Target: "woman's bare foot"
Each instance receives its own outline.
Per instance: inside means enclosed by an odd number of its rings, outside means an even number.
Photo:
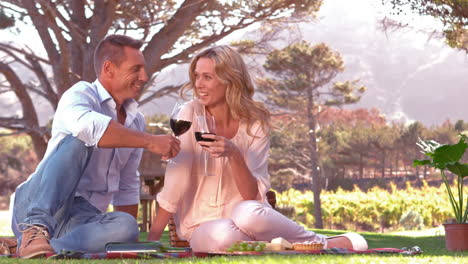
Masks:
[[[327,248],[342,248],[353,249],[353,246],[351,242],[348,237],[342,236],[339,236],[335,237],[327,238]]]
[[[367,250],[368,246],[367,242],[365,238],[359,234],[350,232],[351,233],[347,233],[340,235],[327,238],[327,248],[334,248],[332,247],[341,248],[345,248],[360,251]]]

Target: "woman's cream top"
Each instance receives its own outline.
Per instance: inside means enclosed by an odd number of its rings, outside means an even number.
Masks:
[[[182,112],[183,119],[193,121],[190,129],[180,137],[181,143],[181,150],[178,155],[169,162],[166,170],[163,190],[157,196],[157,200],[160,206],[169,212],[174,213],[174,219],[177,226],[177,233],[180,238],[190,240],[193,229],[204,222],[222,218],[229,218],[233,207],[239,202],[243,200],[234,180],[235,171],[231,171],[227,157],[215,158],[215,171],[214,176],[205,176],[199,168],[202,164],[201,159],[201,153],[202,149],[195,139],[194,133],[198,128],[196,117],[205,113],[204,106],[195,100],[186,104]],[[237,132],[231,140],[238,148],[243,155],[246,164],[257,181],[259,192],[257,200],[269,205],[266,199],[266,193],[270,188],[270,179],[267,166],[269,149],[269,136],[261,127],[260,122],[254,123],[251,127],[251,137],[247,132],[247,125],[241,121]]]

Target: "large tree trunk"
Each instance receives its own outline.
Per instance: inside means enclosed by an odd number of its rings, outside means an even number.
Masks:
[[[318,168],[318,155],[316,141],[316,117],[313,111],[314,105],[314,99],[312,93],[310,89],[308,89],[307,104],[307,112],[309,132],[309,142],[310,160],[312,184],[312,188],[314,196],[314,216],[316,221],[315,226],[316,228],[323,229],[323,223],[321,205],[321,186]]]
[[[20,119],[15,117],[7,118],[0,118],[8,124],[5,127],[13,130],[20,129],[27,132],[27,133],[31,138],[38,158],[41,158],[45,152],[47,144],[47,140],[40,128],[38,119],[33,102],[33,100],[27,90],[26,86],[24,85],[19,77],[9,64],[7,64],[0,62],[0,71],[11,85],[15,94],[20,102],[22,111],[25,115]]]
[[[35,153],[36,153],[38,159],[41,160],[44,155],[46,151],[47,145],[47,141],[43,135],[42,137],[39,133],[35,132],[30,132],[28,133],[27,133],[31,138]]]

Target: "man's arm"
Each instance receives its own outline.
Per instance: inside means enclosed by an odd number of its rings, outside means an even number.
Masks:
[[[138,204],[134,204],[136,205],[117,206],[114,206],[115,211],[119,211],[127,213],[131,215],[136,219],[137,219],[138,213]]]
[[[103,148],[116,148],[120,147],[133,148],[143,148],[160,155],[165,159],[169,159],[177,155],[180,150],[180,141],[175,137],[167,135],[155,135],[130,129],[113,120],[111,120],[104,133],[98,143],[98,147]]]

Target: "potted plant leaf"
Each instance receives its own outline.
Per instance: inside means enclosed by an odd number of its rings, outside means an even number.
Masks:
[[[462,159],[468,146],[466,142],[467,136],[461,133],[459,142],[455,144],[448,144],[442,145],[432,140],[428,141],[419,139],[417,144],[425,155],[430,158],[423,160],[414,160],[413,166],[429,165],[439,170],[443,181],[446,187],[448,196],[453,209],[455,219],[455,223],[448,223],[444,224],[446,237],[446,246],[449,251],[463,251],[468,250],[468,225],[467,221],[468,213],[468,196],[465,201],[463,190],[464,184],[464,179],[468,174],[468,163],[462,163]],[[456,175],[456,184],[453,191],[446,173],[448,171]]]

